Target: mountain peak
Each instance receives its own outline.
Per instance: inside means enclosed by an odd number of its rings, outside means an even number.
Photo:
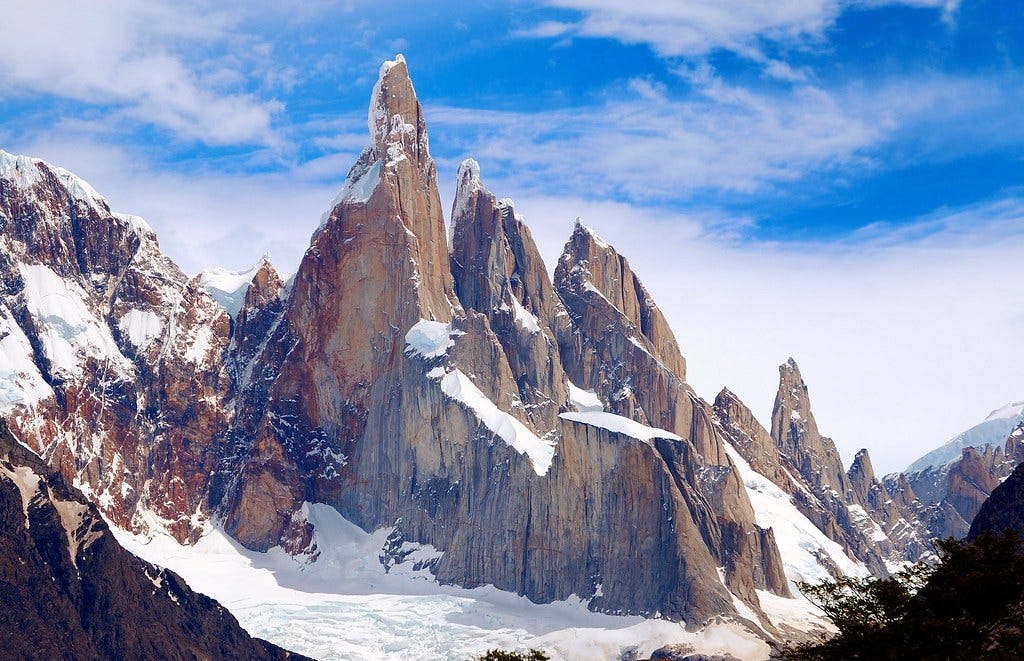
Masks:
[[[372,91],[368,115],[368,126],[377,158],[382,159],[388,167],[408,158],[421,165],[429,158],[428,139],[421,109],[403,56],[399,54],[394,61],[386,61],[381,65],[378,79]]]
[[[613,247],[609,243],[603,239],[590,227],[583,223],[581,217],[576,217],[574,223],[574,228],[571,240],[576,238],[577,236],[584,237],[587,243],[595,244],[599,248],[615,252]]]
[[[54,176],[70,198],[110,212],[108,201],[102,196],[87,182],[68,170],[53,165],[41,159],[22,155],[15,155],[0,149],[0,178],[6,179],[15,183],[17,187],[24,191],[29,191],[48,184],[48,175]]]
[[[863,448],[857,452],[848,472],[849,477],[857,484],[863,485],[865,495],[875,477],[872,463],[867,449]]]
[[[481,182],[479,164],[473,158],[467,158],[460,164],[457,175],[457,186],[451,214],[448,239],[449,248],[451,251],[455,227],[460,218],[466,215],[475,193],[486,190]]]

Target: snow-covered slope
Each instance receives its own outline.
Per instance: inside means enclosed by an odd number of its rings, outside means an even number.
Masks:
[[[726,449],[741,475],[756,516],[758,525],[773,529],[786,574],[794,593],[798,593],[796,582],[815,583],[832,578],[832,567],[839,568],[846,576],[865,576],[870,574],[864,564],[850,559],[839,544],[829,538],[798,510],[791,496],[783,491],[766,477],[755,471],[731,444],[727,444]]]
[[[147,539],[115,530],[121,544],[145,560],[163,565],[183,576],[192,588],[211,596],[227,607],[250,633],[291,649],[321,659],[405,659],[462,661],[489,648],[544,649],[555,659],[594,659],[645,658],[664,644],[686,643],[702,654],[730,654],[745,661],[768,658],[768,645],[738,624],[719,621],[698,631],[687,631],[681,623],[593,613],[577,598],[545,605],[488,586],[470,590],[438,584],[426,568],[439,555],[431,547],[404,543],[396,547],[389,527],[367,534],[341,517],[332,507],[306,503],[302,512],[315,526],[316,562],[308,563],[310,556],[294,558],[278,547],[262,554],[244,549],[218,528],[208,525],[195,546],[180,546],[173,538],[159,534]],[[815,623],[810,603],[760,594],[767,612],[790,621],[800,617]],[[387,570],[379,559],[386,556]]]
[[[261,262],[248,269],[237,271],[233,271],[220,267],[211,268],[201,272],[199,276],[201,285],[224,309],[234,319],[243,305],[249,285],[253,277],[259,269],[263,261],[268,261],[265,256]]]
[[[940,447],[924,455],[908,466],[906,473],[918,472],[930,467],[943,465],[960,458],[963,448],[970,447],[981,449],[991,446],[1003,444],[1012,430],[1024,417],[1024,400],[1005,405],[993,411],[981,422],[962,432]]]

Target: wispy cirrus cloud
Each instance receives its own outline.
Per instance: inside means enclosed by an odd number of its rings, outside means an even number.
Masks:
[[[775,187],[827,178],[833,187],[920,159],[940,160],[1024,141],[1024,90],[1018,75],[958,76],[927,74],[852,83],[832,90],[804,83],[784,92],[759,92],[725,82],[714,75],[689,73],[697,93],[678,98],[648,79],[633,79],[626,88],[608,92],[603,102],[591,106],[531,112],[510,112],[446,106],[428,108],[432,129],[448,154],[473,155],[498,178],[506,178],[519,190],[628,200],[642,204],[670,201],[691,202],[703,196],[770,194]]]
[[[596,0],[543,0],[542,4],[559,9],[574,10],[580,14],[577,21],[544,21],[516,32],[517,36],[543,38],[572,36],[610,38],[630,44],[647,44],[658,54],[664,56],[703,56],[719,48],[745,55],[757,51],[759,44],[772,42],[796,45],[821,39],[843,11],[850,7],[864,7],[896,4],[941,10],[946,17],[955,13],[960,0],[777,0],[773,2],[754,0],[690,0],[683,2]]]

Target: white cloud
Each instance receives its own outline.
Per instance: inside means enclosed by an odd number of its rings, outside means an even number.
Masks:
[[[660,86],[638,78],[625,89],[609,92],[605,101],[592,106],[531,112],[511,112],[435,106],[428,108],[431,130],[447,153],[471,155],[498,177],[507,173],[519,189],[592,197],[618,197],[645,204],[660,200],[695,200],[702,192],[760,194],[778,186],[828,174],[835,183],[914,162],[940,160],[1024,141],[1024,92],[1018,76],[962,77],[927,74],[852,84],[832,90],[804,83],[782,92],[757,92],[721,81],[707,66],[680,70],[697,92],[689,97],[675,99]]]
[[[684,2],[666,2],[659,0],[543,0],[542,4],[563,9],[577,10],[582,16],[574,23],[548,21],[516,33],[517,36],[544,38],[567,35],[611,38],[630,44],[648,44],[661,56],[702,56],[718,48],[744,53],[763,41],[799,45],[808,41],[820,39],[848,6],[876,6],[888,4],[902,4],[916,7],[941,9],[944,16],[954,15],[958,0],[775,0],[769,3],[758,0],[688,0]]]
[[[201,2],[173,3],[160,0],[84,3],[71,0],[39,0],[31,2],[3,1],[0,28],[0,89],[6,88],[8,94],[26,91],[49,94],[102,107],[120,108],[116,116],[166,128],[183,138],[201,140],[210,144],[273,143],[278,140],[271,125],[273,115],[281,110],[281,104],[240,90],[238,70],[227,69],[201,56],[208,46],[236,39],[243,46],[253,46],[241,36],[232,34],[234,19],[216,5]]]

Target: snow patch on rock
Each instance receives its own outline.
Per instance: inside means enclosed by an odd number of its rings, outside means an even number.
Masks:
[[[158,315],[148,310],[130,309],[121,319],[118,323],[118,327],[128,340],[138,349],[144,349],[156,338],[160,336],[163,326],[163,321]]]
[[[23,513],[25,517],[25,528],[30,528],[30,523],[28,513],[29,506],[34,498],[39,495],[39,488],[40,476],[26,466],[15,466],[9,469],[0,462],[0,475],[3,475],[10,480],[18,487],[21,497],[23,509]]]
[[[235,319],[244,303],[245,298],[252,280],[262,263],[261,262],[248,269],[233,271],[220,267],[208,269],[199,274],[200,284],[223,309],[228,312],[232,319]]]
[[[648,442],[656,438],[661,438],[675,440],[683,440],[679,436],[666,430],[647,426],[628,418],[611,413],[596,411],[586,411],[582,412],[571,412],[561,413],[558,417],[571,421],[605,429],[612,432],[622,434],[638,440]]]
[[[570,381],[568,383],[569,403],[579,412],[600,412],[604,410],[604,406],[598,395],[592,390],[583,390]]]
[[[503,411],[493,402],[460,370],[454,369],[440,376],[441,390],[448,396],[469,408],[486,427],[518,452],[528,456],[537,475],[545,476],[554,458],[554,443],[540,438],[511,414]]]
[[[409,329],[405,336],[405,355],[418,355],[428,359],[438,358],[446,354],[449,348],[453,347],[455,343],[455,338],[465,333],[451,328],[451,324],[422,319]]]
[[[53,396],[53,390],[45,380],[34,360],[34,355],[30,341],[16,322],[6,305],[0,304],[0,413],[7,414],[16,406],[30,406]]]
[[[515,296],[511,296],[512,300],[513,310],[516,322],[528,332],[532,334],[540,333],[541,329],[539,321],[537,317],[529,311],[519,302]]]
[[[61,277],[46,265],[28,265],[20,264],[19,269],[25,282],[25,292],[27,308],[38,328],[38,336],[52,372],[65,376],[81,376],[85,357],[92,357],[126,372],[131,370],[129,363],[120,352],[107,326],[95,318],[86,305],[87,294],[80,286]]]

